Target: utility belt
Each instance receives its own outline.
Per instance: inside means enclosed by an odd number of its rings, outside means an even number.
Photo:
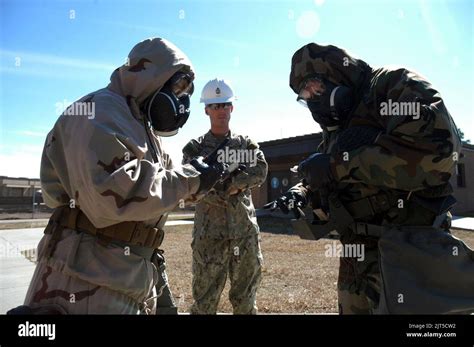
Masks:
[[[354,219],[360,219],[369,217],[374,216],[378,214],[386,212],[397,204],[397,199],[392,197],[385,193],[381,193],[372,195],[362,199],[355,201],[344,203],[345,207]]]
[[[440,228],[448,230],[451,226],[450,219],[448,216],[448,211],[456,202],[455,198],[450,195],[444,197],[432,198],[423,198],[416,195],[407,195],[404,199],[406,204],[405,209],[416,209],[420,213],[424,213],[429,221],[425,226],[430,226],[436,229]],[[391,197],[385,193],[380,193],[357,201],[346,204],[345,206],[354,219],[365,218],[386,212],[397,205],[401,196]],[[379,225],[356,222],[349,227],[354,234],[367,236],[380,237],[383,227]]]
[[[355,222],[349,226],[353,234],[359,235],[363,236],[376,237],[380,238],[383,231],[387,228],[381,225],[377,225],[360,222]],[[444,223],[445,225],[446,220],[450,220],[447,211],[435,217],[432,225],[427,225],[428,227],[432,227],[436,229],[440,228]]]
[[[97,237],[100,241],[108,243],[116,243],[122,245],[124,244],[152,250],[157,249],[162,243],[164,236],[164,231],[158,228],[145,225],[145,222],[123,222],[104,228],[96,228],[83,212],[77,208],[70,208],[67,206],[62,206],[55,209],[49,221],[44,233],[53,235],[47,247],[46,256],[50,257],[53,253],[57,243],[61,236],[62,230],[66,228],[89,234]]]
[[[337,230],[340,235],[348,231],[358,235],[376,237],[380,237],[384,228],[383,226],[364,222],[359,222],[358,220],[372,217],[388,211],[397,205],[399,197],[394,197],[384,193],[377,194],[355,201],[342,204],[336,193],[332,192],[328,198],[330,216],[330,220],[316,220],[310,221],[306,219],[302,219],[292,220],[292,224],[295,231],[301,238],[306,239],[316,240],[323,237],[333,230]],[[431,226],[438,228],[446,222],[447,217],[447,213],[456,200],[451,196],[446,196],[436,201],[413,197],[414,207],[421,208],[431,214],[433,222]]]

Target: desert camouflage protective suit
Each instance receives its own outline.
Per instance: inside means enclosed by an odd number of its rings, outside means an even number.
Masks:
[[[44,199],[48,206],[54,208],[71,204],[82,211],[97,229],[127,221],[143,221],[148,225],[163,228],[169,211],[196,192],[199,186],[199,174],[192,166],[174,167],[168,155],[163,150],[159,139],[140,113],[139,106],[150,95],[158,89],[175,73],[181,70],[194,75],[190,61],[178,48],[164,39],[155,38],[146,40],[136,45],[129,54],[129,62],[116,69],[112,74],[108,87],[89,94],[75,103],[86,102],[95,104],[94,116],[72,115],[61,115],[46,139],[41,164],[41,180]],[[45,234],[38,246],[39,260],[24,303],[32,307],[52,305],[59,311],[71,314],[126,314],[153,313],[158,305],[157,313],[177,313],[168,285],[164,265],[149,260],[154,249],[112,242],[105,242],[87,233],[65,228],[51,257],[45,257],[45,251],[52,235]],[[157,303],[156,293],[162,294]]]
[[[261,270],[263,259],[259,242],[259,228],[251,196],[251,188],[261,185],[265,180],[268,168],[263,153],[259,148],[257,144],[247,137],[235,134],[231,130],[227,136],[231,139],[227,146],[231,150],[249,150],[256,154],[251,163],[240,160],[239,162],[246,165],[246,170],[232,177],[232,181],[225,190],[212,189],[196,206],[192,245],[193,253],[193,294],[194,302],[190,310],[192,314],[215,314],[228,274],[230,279],[229,299],[233,307],[234,314],[257,314],[256,297],[256,292],[261,280]],[[225,139],[214,136],[210,131],[196,140],[191,140],[183,149],[183,164],[188,162],[195,156],[207,156]],[[228,194],[234,189],[239,190],[235,195]]]
[[[312,74],[319,73],[333,83],[350,87],[355,93],[356,103],[349,118],[341,125],[323,129],[323,140],[318,151],[330,154],[331,168],[340,200],[343,204],[358,201],[367,197],[377,197],[383,194],[392,202],[384,209],[374,199],[372,206],[379,210],[355,221],[398,228],[403,231],[405,227],[414,226],[430,231],[437,215],[418,202],[452,195],[452,189],[449,180],[453,172],[460,149],[460,141],[457,129],[438,92],[422,77],[416,73],[403,68],[384,68],[373,69],[361,60],[356,59],[340,48],[333,46],[323,46],[311,43],[298,50],[293,56],[290,78],[290,86],[297,95],[302,81]],[[341,257],[337,288],[340,314],[361,314],[372,313],[379,301],[381,281],[378,263],[377,238],[358,234],[350,230],[340,231],[342,244],[363,244],[365,248],[365,261],[359,261],[355,258]],[[381,103],[390,100],[394,102],[411,102],[416,101],[422,103],[420,118],[397,116],[381,116]],[[450,230],[450,216],[449,212],[438,218],[436,228]]]

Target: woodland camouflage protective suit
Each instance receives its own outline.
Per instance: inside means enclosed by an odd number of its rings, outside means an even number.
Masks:
[[[57,218],[52,219],[38,247],[39,260],[24,303],[32,307],[52,306],[59,312],[72,313],[107,313],[121,314],[153,313],[158,305],[158,313],[175,313],[176,309],[168,285],[161,252],[156,251],[163,237],[162,229],[170,211],[183,199],[191,198],[200,185],[199,173],[190,165],[174,167],[168,155],[163,151],[160,139],[146,121],[139,109],[145,100],[177,72],[182,71],[194,77],[190,61],[178,48],[164,39],[154,38],[138,43],[129,54],[129,61],[113,72],[108,87],[89,94],[71,106],[82,102],[94,105],[96,113],[92,116],[62,114],[48,135],[44,148],[41,166],[42,192],[47,205],[56,209]]]
[[[323,126],[323,139],[318,152],[329,154],[333,185],[339,199],[359,224],[338,231],[343,245],[362,244],[365,248],[365,260],[360,262],[355,258],[341,257],[338,282],[339,313],[371,313],[378,308],[380,297],[388,294],[383,292],[379,264],[379,251],[378,244],[381,230],[396,237],[400,235],[425,235],[430,232],[449,231],[450,225],[449,209],[452,205],[452,188],[449,182],[459,156],[461,144],[457,129],[438,92],[422,76],[403,68],[385,68],[373,69],[361,60],[356,59],[340,48],[330,45],[326,46],[310,43],[297,51],[293,56],[290,77],[290,86],[297,95],[307,76],[317,75],[322,76],[332,83],[352,88],[355,101],[348,117],[334,126]],[[421,104],[420,117],[381,115],[381,104],[390,100],[394,102],[417,102]],[[432,311],[421,295],[404,299],[414,301],[419,300],[421,313],[440,313],[442,304],[433,304]],[[469,276],[460,279],[454,275],[450,279],[461,281],[464,292],[473,283]],[[459,294],[458,301],[473,307],[472,298]],[[463,265],[466,273],[474,275],[472,259]],[[300,184],[292,188],[305,194],[309,192],[308,187]],[[441,276],[432,274],[433,269],[425,269],[430,281],[434,281]],[[398,255],[399,259],[410,259],[411,253],[407,246],[405,255]],[[459,247],[468,252],[467,259],[472,252],[460,240]],[[370,223],[378,231],[371,234],[366,227]],[[409,313],[400,308],[391,312]],[[404,279],[400,270],[400,282]],[[431,241],[423,239],[427,245]],[[396,299],[384,297],[388,301]]]

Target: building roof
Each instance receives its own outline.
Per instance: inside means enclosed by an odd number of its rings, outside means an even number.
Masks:
[[[463,141],[463,146],[461,146],[465,149],[467,149],[474,150],[474,144],[466,143],[468,142]]]
[[[21,177],[15,177],[0,175],[0,179],[21,179],[25,180],[23,179],[32,180],[40,180],[39,178],[35,178]]]
[[[265,147],[283,144],[287,144],[302,141],[321,140],[322,138],[322,132],[317,132],[319,133],[314,133],[285,138],[259,142],[260,147]]]
[[[283,144],[287,144],[301,141],[314,140],[321,140],[322,138],[322,132],[317,132],[319,133],[314,133],[285,138],[278,139],[259,142],[260,147],[265,147]],[[463,141],[462,143],[462,147],[466,149],[474,150],[474,144],[466,143],[468,142]]]

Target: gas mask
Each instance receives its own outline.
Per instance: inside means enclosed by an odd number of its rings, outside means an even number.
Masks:
[[[145,112],[155,132],[158,136],[169,137],[177,134],[179,130],[186,122],[190,114],[190,97],[193,91],[193,87],[192,78],[188,75],[181,72],[177,72],[165,84],[162,88],[155,92],[145,104]]]
[[[327,127],[331,127],[339,125],[348,117],[353,105],[353,97],[352,90],[345,86],[338,86],[331,82],[319,77],[309,77],[303,84],[300,90],[297,100],[310,109],[314,120],[321,125]]]

